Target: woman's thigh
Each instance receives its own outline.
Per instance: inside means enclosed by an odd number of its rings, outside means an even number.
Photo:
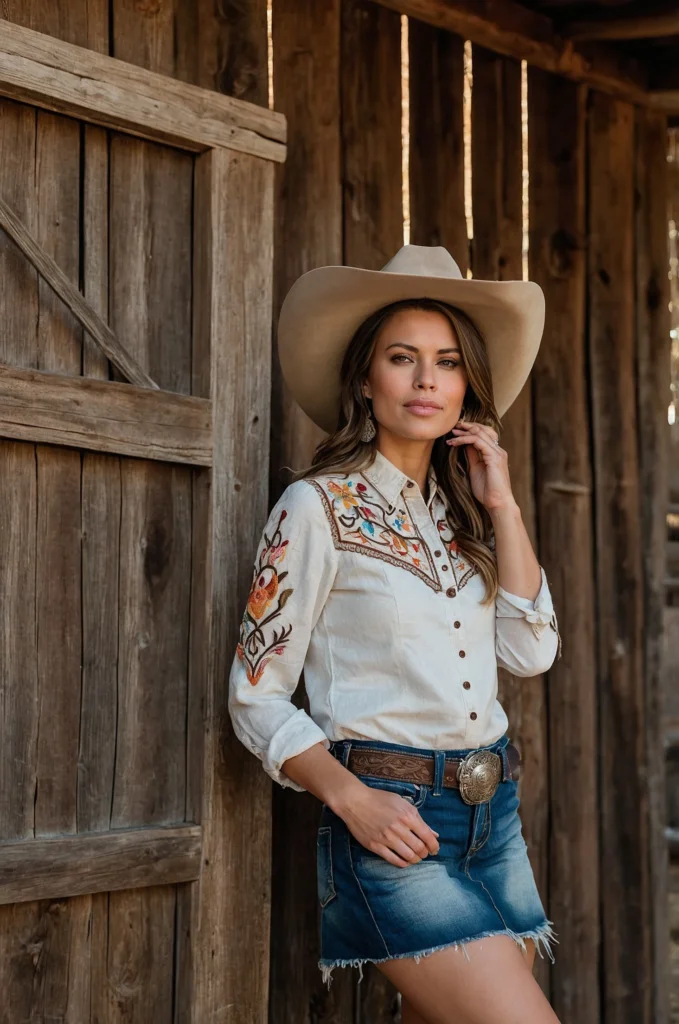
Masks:
[[[450,947],[424,957],[417,962],[412,958],[392,959],[376,965],[402,994],[411,1015],[412,1024],[421,1024],[411,1011],[419,1015],[424,1024],[492,1024],[500,1019],[506,1024],[558,1024],[558,1020],[531,971],[526,969],[526,957],[516,942],[507,935],[498,935],[465,943],[468,959],[460,947]],[[406,1013],[403,1024],[410,1024]]]

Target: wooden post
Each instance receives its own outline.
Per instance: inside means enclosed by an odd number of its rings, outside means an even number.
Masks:
[[[549,788],[551,831],[549,850],[549,915],[559,936],[552,975],[551,999],[560,1020],[596,1024],[599,1020],[599,895],[596,668],[594,622],[594,568],[592,561],[590,434],[587,411],[587,378],[585,340],[586,235],[585,212],[585,89],[549,73],[530,68],[528,81],[529,193],[529,274],[545,291],[547,314],[545,332],[533,372],[535,459],[540,552],[557,610],[564,652],[548,672]]]
[[[472,47],[472,201],[474,228],[472,247],[472,269],[475,278],[521,281],[523,274],[523,251],[521,66],[519,61],[498,55],[480,46]],[[548,858],[549,775],[548,771],[546,693],[544,676],[521,680],[499,669],[499,698],[509,718],[509,733],[521,749],[524,766],[520,789],[522,826],[536,880],[544,905],[548,907]],[[535,511],[533,452],[534,443],[531,394],[531,377],[503,420],[501,443],[509,453],[513,491],[522,510],[523,519],[539,556]],[[549,960],[537,957],[533,973],[549,995]]]
[[[644,594],[643,547],[647,540],[641,531],[636,380],[634,228],[634,111],[630,104],[593,92],[589,112],[589,345],[594,452],[600,731],[599,735],[601,804],[601,890],[603,958],[603,1007],[606,1024],[648,1024],[652,1019],[652,977],[649,902],[649,841],[646,774],[647,745],[644,682]]]
[[[666,513],[669,502],[668,454],[669,440],[667,409],[670,398],[670,336],[667,223],[668,219],[667,122],[664,114],[637,109],[635,147],[636,177],[636,234],[637,384],[639,440],[642,547],[644,574],[644,671],[650,858],[650,900],[653,977],[653,1024],[666,1024],[668,1017],[669,928],[668,921],[668,845],[664,834],[666,814],[662,655],[663,641],[667,539]]]

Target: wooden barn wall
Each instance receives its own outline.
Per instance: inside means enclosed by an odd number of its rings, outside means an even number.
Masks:
[[[553,591],[563,634],[563,656],[544,677],[524,681],[500,672],[500,695],[525,758],[521,816],[538,887],[559,936],[555,966],[538,957],[534,973],[562,1019],[592,1023],[666,1020],[667,933],[663,905],[662,768],[659,751],[657,667],[665,490],[663,414],[670,352],[664,312],[663,118],[648,123],[633,107],[534,68],[528,68],[529,275],[543,286],[549,308],[544,340],[532,376],[503,422],[503,441],[510,454],[513,486]],[[288,164],[280,169],[279,201],[286,211],[300,203],[299,230],[314,240],[301,259],[294,228],[289,247],[282,232],[276,246],[281,294],[300,271],[330,260],[317,234],[333,230],[332,262],[338,253],[337,222],[341,215],[343,262],[378,268],[401,246],[399,103],[399,28],[396,15],[366,0],[326,3],[312,44],[298,49],[311,30],[308,18],[296,19],[291,0],[274,0],[274,103],[292,119]],[[466,237],[463,178],[463,39],[409,18],[409,177],[410,241],[419,244],[444,244],[477,277],[504,279],[522,277],[521,69],[518,62],[472,46],[472,176],[473,240]],[[277,863],[273,913],[285,928],[272,939],[272,1020],[392,1020],[393,992],[368,969],[361,984],[337,970],[328,996],[316,978],[315,896],[311,879],[302,898],[299,879]],[[282,456],[297,468],[309,460],[317,435],[293,404],[278,404],[272,423]],[[288,843],[298,842],[304,820],[311,851],[318,808],[282,794],[279,802],[288,808],[275,824]],[[311,983],[289,982],[288,971],[295,955]],[[621,751],[629,749],[633,767],[630,780],[617,774]],[[284,483],[272,434],[272,469],[278,494]],[[305,75],[292,82],[288,70],[304,60]],[[318,196],[324,182],[330,185],[327,205]],[[296,918],[290,913],[303,899],[306,910]],[[643,548],[644,536],[655,538],[650,553]]]
[[[589,1024],[647,1024],[667,1021],[662,768],[658,727],[665,484],[664,388],[669,366],[664,235],[664,120],[536,69],[528,68],[529,274],[546,290],[546,334],[531,378],[502,424],[514,488],[555,597],[564,655],[544,677],[521,681],[501,672],[500,695],[526,759],[520,811],[538,886],[559,937],[555,965],[537,958],[535,973],[561,1018]],[[0,655],[7,711],[17,722],[12,746],[0,759],[0,829],[7,838],[190,818],[199,798],[191,728],[200,722],[200,694],[192,691],[191,578],[200,578],[191,531],[206,529],[204,479],[185,468],[2,441],[0,461],[11,494],[0,515],[0,577],[5,615]],[[222,758],[201,907],[178,885],[0,908],[0,978],[12,1019],[156,1023],[175,1021],[384,1024],[397,1016],[397,996],[378,971],[336,971],[329,991],[318,971],[315,833],[320,807],[315,798],[272,787],[224,722],[223,736],[211,737]],[[0,191],[162,386],[185,394],[210,392],[190,342],[195,317],[191,235],[205,223],[192,201],[196,164],[184,154],[2,100]],[[342,262],[380,268],[403,243],[401,159],[401,16],[368,0],[273,0],[273,105],[288,117],[288,158],[275,172],[274,316],[295,277],[314,266]],[[473,240],[467,239],[463,181],[463,39],[409,20],[411,242],[444,245],[477,277],[516,278],[522,273],[520,66],[473,46],[472,159]],[[266,1],[6,0],[4,18],[187,81],[267,104]],[[108,379],[109,365],[2,235],[0,361]],[[271,370],[271,460],[248,485],[261,522],[268,483],[270,506],[322,437],[286,392],[273,352]],[[260,528],[239,505],[237,569],[226,547],[215,558],[216,571],[238,577],[229,615],[244,598],[249,554]],[[260,363],[242,366],[269,401],[269,338],[260,338]],[[191,936],[201,926],[210,956],[195,963]],[[228,367],[221,366],[224,402],[233,401]],[[151,638],[154,658],[139,656],[137,637]],[[241,190],[258,187],[236,168]],[[233,242],[254,259],[246,237]],[[117,664],[130,682],[120,693]],[[225,435],[222,452],[237,459]]]

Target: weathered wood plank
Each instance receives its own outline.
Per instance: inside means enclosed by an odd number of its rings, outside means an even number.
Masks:
[[[598,966],[599,908],[597,717],[590,444],[585,337],[586,243],[585,146],[585,89],[556,76],[529,67],[528,89],[530,200],[529,274],[545,291],[547,314],[544,337],[532,372],[538,528],[541,560],[549,580],[563,638],[563,654],[548,673],[549,784],[550,822],[548,913],[558,934],[559,944],[551,974],[551,1000],[560,1019],[596,1024],[600,1019]]]
[[[153,888],[111,892],[109,896],[109,929],[107,937],[105,987],[100,998],[103,1009],[101,1020],[108,1024],[149,1024],[150,1020],[159,1024],[171,1024],[173,1013],[174,942],[176,890],[175,886],[159,886]]]
[[[183,820],[185,803],[187,666],[190,562],[190,477],[187,469],[125,459],[121,467],[121,505],[118,662],[119,684],[115,775],[111,822],[113,828],[171,823]]]
[[[341,72],[344,211],[344,262],[348,265],[380,270],[403,244],[402,187],[401,162],[401,28],[398,14],[368,0],[344,0],[342,7],[342,59]]]
[[[190,394],[191,305],[191,188],[194,158],[170,149],[129,137],[116,135],[111,138],[111,184],[110,188],[111,222],[110,252],[111,324],[117,336],[126,338],[130,349],[150,376],[167,390]]]
[[[579,47],[556,33],[552,20],[543,13],[534,11],[512,0],[387,0],[373,0],[412,17],[459,35],[500,54],[520,60],[525,59],[531,65],[598,88],[642,105],[648,102],[645,72],[638,63],[607,48],[590,45]]]
[[[211,463],[211,406],[209,400],[120,383],[18,369],[0,365],[0,436],[18,440],[42,442],[163,461],[205,466]]]
[[[472,102],[472,204],[474,219],[474,237],[472,245],[472,269],[475,278],[499,280],[520,280],[522,276],[522,184],[521,66],[518,61],[498,55],[480,46],[472,48],[473,97]]]
[[[62,1021],[66,1024],[90,1021],[90,980],[89,963],[91,948],[90,919],[90,896],[67,900],[58,900],[0,906],[0,962],[2,966],[3,994],[0,1016],[1,1024],[14,1024],[27,1021]]]
[[[201,829],[197,824],[162,828],[134,829],[0,843],[0,904],[49,899],[189,881],[198,877],[200,865]]]
[[[32,236],[20,219],[4,200],[0,197],[0,225],[18,246],[22,252],[67,307],[75,314],[104,352],[121,371],[127,379],[133,383],[151,388],[158,386],[142,369],[119,341],[109,327],[89,305],[73,282],[50,254]],[[50,363],[62,363],[65,357],[60,348],[54,344],[51,332],[45,332],[49,343],[52,347]],[[54,369],[64,369],[64,365],[57,365]],[[44,118],[40,118],[38,124],[43,124]]]
[[[76,794],[81,685],[81,520],[80,505],[81,469],[79,453],[39,445],[36,452],[38,496],[36,590],[39,709],[35,804],[35,835],[76,831]]]
[[[120,458],[85,453],[82,466],[82,670],[77,789],[77,828],[79,832],[107,830],[110,825],[116,750],[118,687],[119,583],[121,493]]]
[[[661,114],[645,110],[636,111],[635,153],[636,169],[636,253],[637,373],[641,506],[644,578],[644,675],[649,826],[651,857],[650,868],[651,932],[653,973],[653,1022],[667,1024],[669,1013],[668,972],[669,952],[667,843],[664,832],[666,819],[665,758],[662,666],[665,594],[664,581],[667,556],[667,509],[669,501],[669,433],[666,410],[670,378],[670,335],[667,222],[668,218],[667,119]]]
[[[218,1019],[225,1005],[233,1006],[238,1020],[262,1024],[267,1020],[269,959],[270,881],[270,784],[260,766],[233,736],[227,709],[229,667],[234,656],[242,609],[251,579],[252,559],[267,511],[267,475],[260,470],[268,462],[273,211],[273,166],[245,155],[216,151],[198,160],[195,231],[204,248],[202,260],[196,264],[196,374],[205,382],[207,353],[211,353],[209,377],[213,406],[214,452],[211,488],[196,497],[211,502],[201,517],[207,593],[195,610],[191,646],[191,701],[204,692],[202,711],[204,744],[201,820],[203,827],[203,863],[200,883],[181,896],[179,938],[190,933],[192,946],[192,990],[179,996],[181,1005],[189,1007],[195,1024]],[[215,961],[226,948],[230,952],[215,971]],[[199,678],[207,660],[207,680]],[[185,948],[177,954],[185,965]]]
[[[651,1022],[652,965],[650,961],[649,848],[646,781],[646,736],[643,667],[644,586],[639,479],[635,365],[634,182],[634,110],[628,104],[594,92],[589,110],[589,340],[595,465],[598,639],[599,657],[601,805],[601,892],[603,955],[603,1012],[607,1024]],[[628,769],[620,773],[621,751]]]
[[[0,839],[27,838],[33,834],[36,775],[36,749],[38,725],[38,703],[35,584],[37,498],[35,453],[22,444],[6,443],[0,446],[0,472],[6,484],[5,499],[0,505],[0,599],[5,610],[0,639],[0,686],[3,696],[0,723],[2,738],[0,745],[0,790],[3,796],[0,806]]]
[[[196,152],[217,146],[234,149],[275,161],[285,159],[285,121],[283,117],[265,107],[205,90],[119,59],[115,59],[0,19],[0,94],[93,123]]]
[[[458,36],[411,18],[408,23],[409,65],[409,107],[410,141],[409,145],[410,241],[415,245],[444,245],[457,261],[463,274],[468,270],[469,258],[464,192],[464,137],[463,124],[464,40]]]
[[[276,315],[287,291],[298,276],[316,265],[342,264],[342,201],[340,135],[340,0],[278,0],[273,9],[274,91],[275,106],[287,116],[290,129],[287,162],[276,167],[274,278],[274,310]],[[320,804],[311,794],[292,793],[273,786],[273,812],[270,1024],[285,1024],[292,1020],[316,1019],[321,1024],[353,1019],[355,981],[345,972],[336,972],[329,990],[323,983],[318,966],[317,896],[315,851]],[[283,381],[274,348],[272,392],[271,476],[270,505],[276,500],[289,480],[288,466],[299,468],[310,461],[314,448],[324,436],[291,397]],[[296,705],[303,705],[307,697],[301,684],[293,698]]]
[[[472,203],[474,215],[474,237],[472,243],[472,268],[475,279],[520,280],[523,272],[521,70],[519,61],[498,55],[477,45],[472,50],[473,86],[472,115]],[[509,733],[521,750],[524,763],[520,786],[522,827],[538,888],[546,909],[549,903],[548,764],[546,678],[521,679],[499,670],[499,697],[509,719]],[[532,410],[532,382],[530,378],[503,420],[501,444],[509,453],[513,491],[522,511],[523,519],[538,555],[536,512],[534,488],[534,428]],[[533,972],[547,995],[550,990],[549,961],[537,956]]]
[[[195,4],[177,4],[175,41],[176,53],[175,76],[200,87],[217,91],[264,107],[268,107],[267,0],[249,0],[246,4],[233,0],[216,4],[206,0],[200,0]],[[282,110],[276,102],[276,110],[279,114]]]

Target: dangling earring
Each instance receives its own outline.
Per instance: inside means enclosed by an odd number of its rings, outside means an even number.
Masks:
[[[360,440],[365,443],[370,442],[376,435],[376,429],[371,414],[369,405],[366,409],[367,415],[366,420],[360,435]],[[367,405],[371,400],[365,391],[362,392]]]
[[[370,442],[376,435],[376,429],[372,418],[369,413],[360,436],[360,440],[365,443]]]

